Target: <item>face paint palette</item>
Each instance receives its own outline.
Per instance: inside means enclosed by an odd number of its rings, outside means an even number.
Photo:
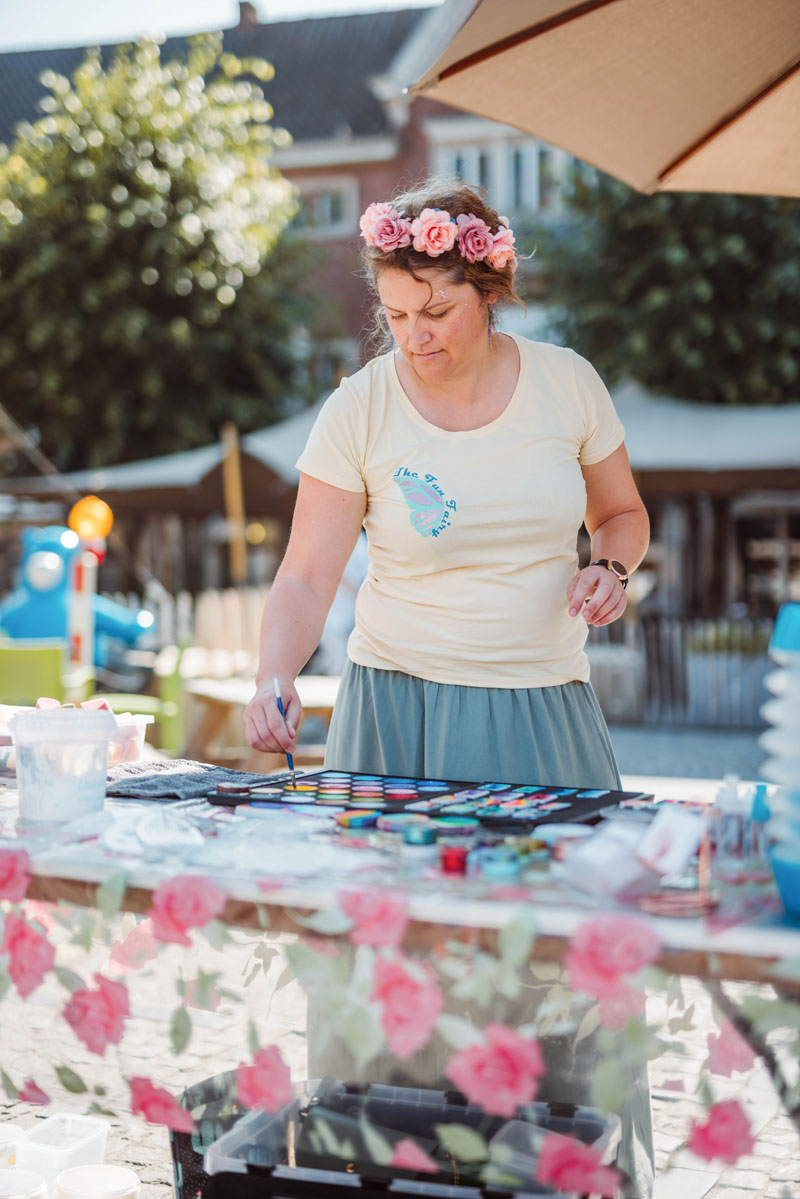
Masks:
[[[444,817],[467,824],[477,820],[479,826],[522,833],[542,823],[582,822],[598,818],[607,809],[637,801],[651,801],[652,796],[634,792],[542,786],[538,784],[520,784],[423,779],[329,770],[299,776],[294,787],[288,779],[252,791],[252,800],[265,807],[272,803],[307,806],[332,813],[357,809],[362,812],[415,814],[419,817]]]

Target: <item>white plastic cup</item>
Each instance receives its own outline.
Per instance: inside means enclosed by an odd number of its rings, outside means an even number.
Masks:
[[[40,1175],[31,1171],[12,1169],[0,1169],[0,1196],[4,1199],[47,1199],[48,1193],[44,1178]]]
[[[137,1199],[140,1192],[140,1181],[135,1172],[128,1168],[109,1164],[96,1164],[70,1167],[64,1170],[56,1177],[51,1199]]]
[[[68,821],[102,810],[104,806],[109,742],[117,727],[111,712],[76,708],[21,711],[10,720],[9,727],[16,744],[20,818],[32,821]]]

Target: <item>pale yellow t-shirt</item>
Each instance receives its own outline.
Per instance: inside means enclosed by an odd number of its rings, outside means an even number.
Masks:
[[[324,404],[296,466],[304,473],[343,490],[367,493],[366,527],[370,560],[368,575],[358,594],[355,627],[348,644],[348,655],[359,665],[400,671],[440,683],[517,688],[557,685],[590,677],[584,647],[588,630],[582,618],[569,616],[565,589],[577,568],[576,538],[585,513],[586,493],[580,466],[602,461],[623,442],[624,431],[605,386],[591,365],[571,350],[514,336],[521,357],[518,384],[504,412],[488,425],[469,431],[445,431],[419,415],[399,383],[394,352],[383,355],[343,382]]]

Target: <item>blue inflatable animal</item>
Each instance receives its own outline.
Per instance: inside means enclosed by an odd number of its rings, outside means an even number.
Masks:
[[[19,585],[0,604],[0,632],[13,639],[34,638],[53,638],[67,640],[74,562],[82,547],[79,537],[71,529],[61,526],[49,526],[42,528],[27,528],[22,533],[23,552]],[[109,642],[116,639],[131,645],[145,632],[153,629],[152,615],[144,610],[133,610],[98,595],[92,595],[95,628],[94,649],[95,666],[105,666],[108,660]]]

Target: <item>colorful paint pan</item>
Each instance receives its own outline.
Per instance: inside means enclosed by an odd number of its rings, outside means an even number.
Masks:
[[[413,823],[426,823],[428,818],[421,814],[408,812],[400,812],[398,813],[383,813],[377,817],[377,826],[381,831],[390,832],[404,832],[407,827]]]
[[[431,822],[438,831],[445,835],[468,835],[477,831],[481,825],[477,818],[468,816],[454,816],[446,815],[431,818]]]

